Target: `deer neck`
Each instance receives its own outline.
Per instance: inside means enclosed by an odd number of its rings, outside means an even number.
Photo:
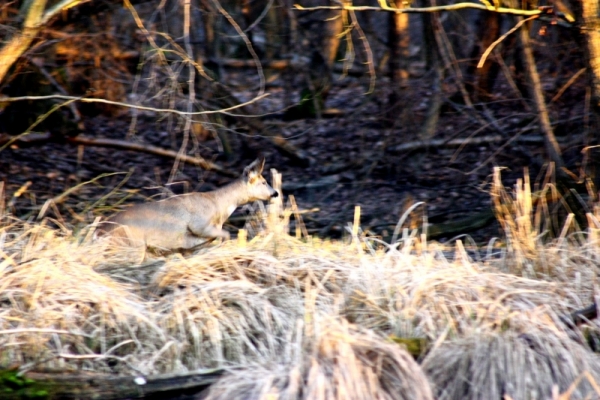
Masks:
[[[244,179],[239,179],[213,191],[212,193],[216,201],[221,214],[227,218],[234,212],[236,208],[249,202],[251,200],[247,190],[247,185]]]

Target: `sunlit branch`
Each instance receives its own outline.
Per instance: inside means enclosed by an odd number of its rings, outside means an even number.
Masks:
[[[60,95],[34,96],[10,97],[0,97],[0,103],[33,100],[46,100],[53,99],[78,101],[86,103],[100,103],[119,106],[146,111],[161,113],[170,113],[184,116],[193,115],[220,114],[227,114],[227,112],[233,110],[252,104],[270,95],[267,92],[254,98],[246,102],[229,107],[216,110],[208,110],[192,112],[181,111],[174,109],[168,109],[149,107],[97,98],[90,98],[70,96]]]
[[[337,10],[341,9],[355,11],[389,11],[399,13],[420,13],[446,11],[465,9],[476,9],[506,14],[526,16],[531,16],[543,14],[552,14],[554,8],[550,7],[540,7],[534,10],[526,10],[502,7],[495,7],[489,4],[465,3],[460,3],[448,5],[429,7],[420,7],[396,8],[388,6],[384,1],[379,1],[381,7],[369,6],[347,6],[349,5],[304,7],[298,4],[293,5],[296,10],[306,11],[327,10]]]
[[[63,0],[58,3],[50,7],[44,14],[40,22],[40,25],[44,25],[48,23],[53,17],[59,13],[79,5],[85,3],[89,2],[91,0]]]
[[[536,18],[538,16],[532,16],[532,17],[524,19],[520,21],[512,28],[491,44],[484,52],[476,68],[482,68],[487,58],[493,49],[507,37],[518,29],[524,24],[529,21]]]

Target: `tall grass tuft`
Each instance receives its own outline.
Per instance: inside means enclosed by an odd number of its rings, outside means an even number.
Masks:
[[[596,233],[598,226],[598,206],[592,206],[595,212],[588,212],[586,216],[590,229],[586,232],[582,232],[574,213],[566,200],[558,191],[551,168],[547,172],[543,182],[532,191],[527,169],[523,179],[519,179],[510,194],[501,182],[500,168],[495,168],[491,193],[492,202],[497,219],[505,235],[506,250],[502,258],[502,266],[505,271],[533,278],[550,278],[556,275],[566,275],[572,279],[572,267],[565,268],[564,261],[571,256],[567,254],[574,251],[581,257],[592,256],[597,259],[598,242]],[[576,199],[581,203],[581,198]]]

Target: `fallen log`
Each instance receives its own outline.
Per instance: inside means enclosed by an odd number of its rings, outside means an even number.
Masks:
[[[16,370],[8,370],[0,371],[0,391],[2,399],[7,400],[30,398],[43,399],[69,399],[104,400],[131,399],[159,399],[180,398],[185,395],[191,396],[202,392],[219,379],[224,371],[219,369],[212,369],[183,374],[168,374],[148,377],[144,376],[130,376],[126,377],[93,373],[76,373],[78,374],[28,372],[21,374]]]
[[[93,138],[81,135],[70,137],[59,137],[46,133],[30,133],[26,135],[12,136],[4,134],[0,134],[0,147],[13,145],[27,147],[38,145],[50,142],[65,142],[76,145],[103,147],[140,152],[169,158],[178,159],[182,162],[192,165],[198,166],[206,170],[215,172],[228,177],[237,178],[239,174],[203,158],[198,156],[191,156],[184,154],[180,154],[176,151],[165,149],[154,145],[107,138]]]
[[[586,322],[594,319],[598,317],[598,312],[597,307],[595,303],[594,303],[584,308],[577,310],[567,316],[561,316],[560,318],[563,323],[572,329],[576,326],[580,325]]]
[[[81,145],[115,148],[146,153],[171,158],[176,158],[185,163],[199,166],[204,169],[216,172],[229,177],[237,177],[239,174],[229,170],[219,165],[198,156],[190,156],[149,144],[137,143],[115,139],[99,138],[93,138],[80,135],[67,138],[67,141],[72,144]]]

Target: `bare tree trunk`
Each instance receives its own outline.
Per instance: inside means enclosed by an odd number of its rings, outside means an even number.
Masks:
[[[211,72],[208,73],[217,78],[221,76],[221,71],[220,58],[218,53],[219,41],[217,33],[220,17],[212,1],[213,0],[200,0],[200,4],[203,10],[202,15],[205,42],[204,43],[204,53],[206,57],[205,67]]]
[[[283,28],[283,52],[282,56],[287,59],[290,58],[292,54],[296,54],[298,43],[298,23],[296,16],[293,12],[293,0],[280,0],[282,9],[283,9],[286,15],[284,19],[287,23],[284,23]],[[286,68],[283,73],[284,88],[286,95],[284,99],[284,103],[285,107],[290,107],[292,103],[292,93],[294,88],[296,72],[293,68]]]
[[[388,40],[388,45],[390,50],[389,67],[389,74],[392,90],[389,96],[388,107],[388,117],[391,122],[398,116],[397,109],[404,106],[401,93],[408,87],[408,80],[409,76],[408,69],[409,45],[409,15],[406,13],[389,13]],[[403,8],[405,2],[402,0],[393,0],[391,3],[392,7]]]
[[[419,131],[419,139],[427,141],[432,139],[436,131],[443,101],[442,84],[444,77],[444,69],[442,65],[439,53],[439,48],[435,36],[439,34],[440,24],[439,13],[425,13],[422,15],[423,21],[423,31],[425,50],[426,68],[435,70],[434,80],[432,87],[433,91],[428,108],[426,119]],[[434,6],[436,3],[426,0],[421,0],[420,7]]]
[[[341,38],[340,34],[343,30],[343,23],[342,10],[330,10],[324,23],[324,28],[322,46],[322,55],[330,69],[333,65],[340,44]],[[337,5],[334,1],[330,1],[330,5]]]
[[[245,24],[245,28],[246,34],[248,38],[254,47],[253,29],[248,30],[248,29],[254,21],[253,20],[252,5],[250,0],[241,0],[242,16],[243,14]]]
[[[598,0],[580,0],[572,2],[579,29],[579,35],[576,36],[580,46],[585,55],[587,67],[587,74],[591,93],[590,100],[590,119],[585,128],[585,137],[584,144],[587,145],[594,140],[600,137],[600,5]],[[585,155],[583,163],[586,169],[586,174],[591,177],[596,188],[600,187],[600,164],[599,149],[593,147],[588,149]]]
[[[304,87],[300,90],[300,100],[298,104],[288,109],[285,116],[286,119],[304,118],[308,116],[320,118],[327,97],[331,87],[333,65],[336,60],[336,56],[340,45],[341,37],[344,27],[344,10],[330,9],[332,10],[325,10],[321,13],[316,14],[322,21],[319,25],[320,33],[313,38],[313,47],[308,70],[303,73],[305,81]],[[333,5],[338,5],[334,0],[329,0],[326,4]]]
[[[534,57],[529,34],[529,30],[526,24],[519,29],[523,60],[526,70],[529,84],[528,89],[530,97],[533,100],[540,123],[540,127],[545,137],[545,145],[549,159],[555,163],[556,169],[559,173],[564,165],[561,154],[560,148],[553,131],[550,121],[548,110],[546,105],[538,72]]]
[[[0,51],[0,82],[2,82],[9,69],[16,60],[26,51],[33,40],[37,35],[41,27],[42,18],[46,4],[46,0],[34,0],[29,3],[29,7],[26,11],[26,15],[22,32],[17,32]]]
[[[588,68],[588,73],[591,90],[592,104],[591,110],[594,116],[594,126],[592,130],[597,132],[600,127],[600,5],[598,0],[582,0],[574,2],[576,6],[575,11],[579,22],[580,34],[579,38],[580,45],[584,50]]]
[[[266,60],[271,61],[278,57],[281,58],[277,53],[281,51],[282,45],[283,26],[286,24],[285,12],[275,2],[269,9],[265,18],[265,39],[266,37],[265,56]]]
[[[499,65],[492,53],[488,56],[482,68],[476,68],[482,54],[500,35],[500,27],[502,19],[501,14],[486,11],[481,13],[477,22],[477,37],[470,56],[469,64],[466,71],[467,79],[466,86],[473,99],[478,102],[491,100],[491,93],[493,88],[493,84],[499,71]]]
[[[311,67],[310,78],[312,87],[311,90],[315,95],[314,105],[319,116],[330,89],[331,85],[331,75],[338,50],[340,46],[341,38],[341,34],[344,28],[344,21],[343,10],[329,10],[323,24],[324,31],[322,36],[321,49],[320,55],[313,53],[311,60]],[[335,1],[330,1],[329,4],[336,4]],[[322,62],[321,55],[325,65],[321,65]]]

